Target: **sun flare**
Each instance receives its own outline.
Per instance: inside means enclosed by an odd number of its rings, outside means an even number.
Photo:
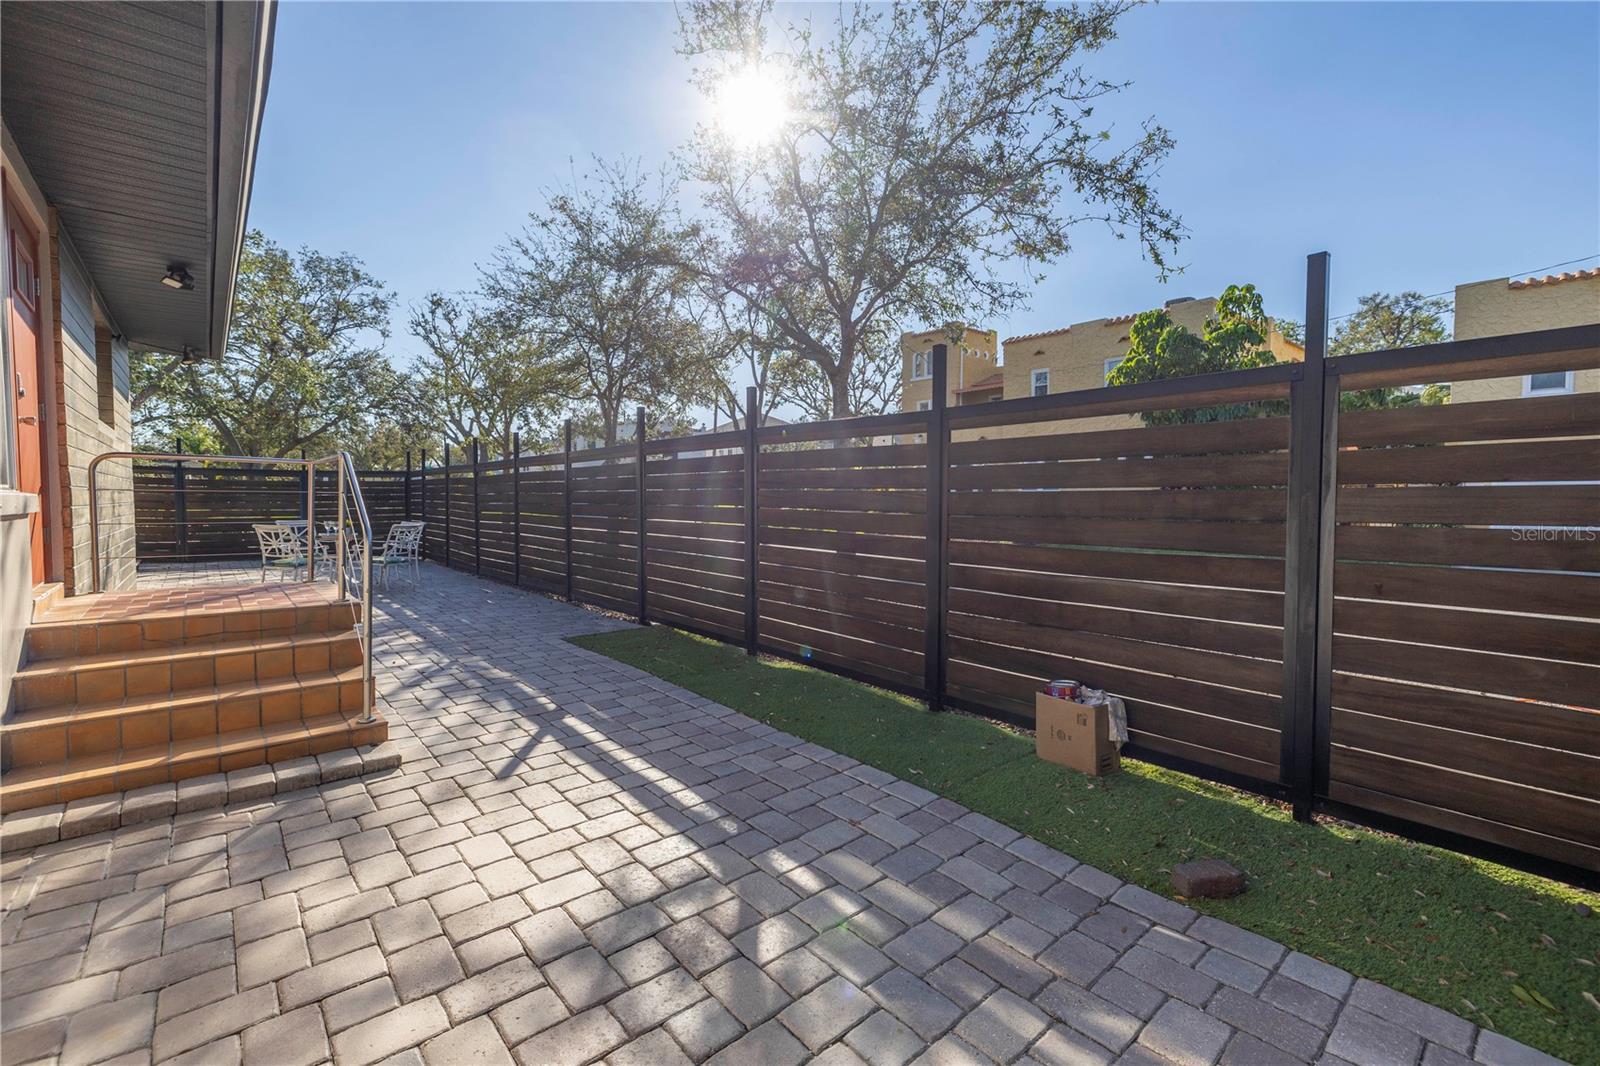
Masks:
[[[717,126],[735,143],[745,147],[755,147],[771,141],[782,128],[790,114],[785,87],[773,71],[751,66],[730,75],[723,81],[716,94],[715,106]]]

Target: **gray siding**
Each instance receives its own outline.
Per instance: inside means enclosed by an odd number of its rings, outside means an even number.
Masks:
[[[87,466],[100,453],[131,449],[131,376],[127,344],[118,340],[111,341],[112,417],[109,426],[101,417],[94,289],[90,276],[72,247],[69,234],[58,232],[61,344],[60,349],[64,415],[62,436],[65,447],[68,486],[65,494],[72,549],[64,575],[69,593],[80,594],[93,590]],[[110,589],[132,587],[135,575],[133,498],[128,462],[103,463],[98,475],[102,588]]]

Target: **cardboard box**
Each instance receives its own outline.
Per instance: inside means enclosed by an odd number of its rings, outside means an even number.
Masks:
[[[1103,776],[1120,770],[1120,750],[1111,738],[1108,712],[1104,706],[1093,706],[1038,693],[1036,697],[1036,753],[1038,757],[1091,775]]]

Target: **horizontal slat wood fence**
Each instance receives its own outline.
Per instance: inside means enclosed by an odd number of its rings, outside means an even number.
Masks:
[[[133,480],[136,553],[140,561],[169,562],[201,562],[259,558],[258,543],[252,527],[256,524],[305,519],[307,510],[306,477],[303,469],[193,461],[139,460],[133,464]],[[410,481],[405,471],[362,471],[358,474],[376,537],[381,539],[393,523],[405,518]],[[317,472],[315,503],[317,522],[333,521],[337,513],[336,473],[325,468]]]
[[[1595,869],[1600,863],[1600,581],[1600,393],[1345,414],[1337,427],[1333,634],[1328,794],[1334,799]]]
[[[1600,326],[1318,361],[1315,343],[1305,364],[923,412],[643,441],[548,454],[485,462],[471,447],[413,471],[361,475],[377,527],[404,516],[427,521],[426,555],[448,566],[815,664],[945,704],[1028,722],[1042,682],[1064,676],[1122,695],[1128,707],[1132,754],[1293,800],[1301,817],[1317,808],[1582,876],[1600,863],[1600,394],[1339,413],[1338,394],[1383,383],[1498,376],[1522,366],[1600,366]],[[211,474],[187,485],[191,545],[235,546],[244,510],[293,518],[304,503],[297,475],[255,475],[247,488]],[[157,557],[171,542],[171,468],[140,473],[140,545]],[[1080,418],[1253,403],[1256,418],[1083,431]],[[944,396],[942,360],[935,356],[934,396]]]

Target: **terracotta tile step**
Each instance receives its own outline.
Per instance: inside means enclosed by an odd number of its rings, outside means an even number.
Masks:
[[[355,629],[334,632],[294,633],[246,638],[201,645],[162,646],[32,662],[17,672],[14,681],[14,707],[23,710],[134,699],[215,688],[219,684],[304,676],[360,665],[362,649]]]
[[[36,766],[206,738],[239,730],[281,725],[332,715],[356,717],[362,710],[360,665],[313,674],[262,681],[242,681],[190,692],[23,711],[0,727],[0,758],[6,768]]]
[[[4,813],[228,771],[384,742],[388,725],[380,718],[366,725],[338,713],[304,719],[228,731],[220,734],[70,759],[13,770],[0,783],[0,811]]]
[[[356,625],[357,605],[347,601],[268,607],[220,607],[204,609],[169,610],[154,606],[149,612],[109,618],[62,616],[55,612],[29,626],[24,635],[24,658],[28,662],[165,647],[211,644],[262,636],[347,631]]]

